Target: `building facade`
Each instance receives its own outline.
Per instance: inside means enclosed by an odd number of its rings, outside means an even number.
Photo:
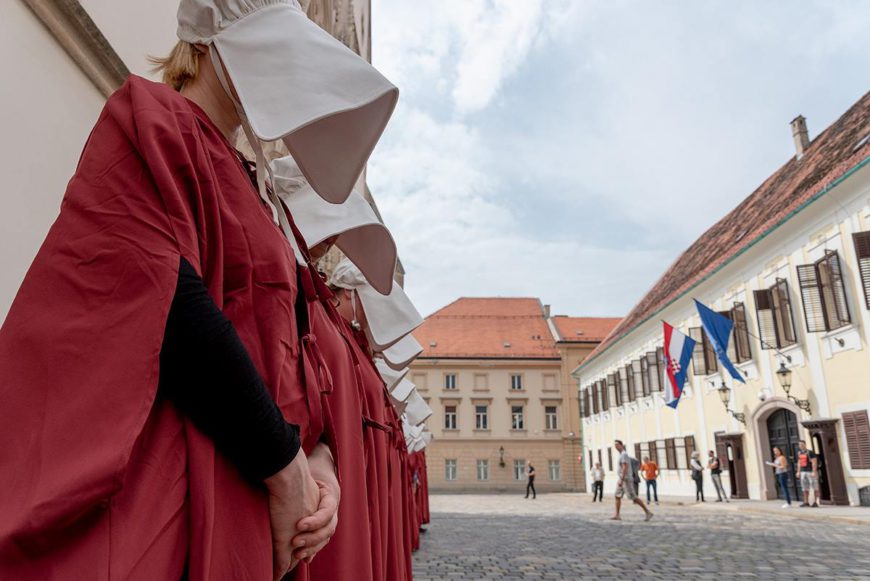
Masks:
[[[462,298],[430,315],[414,334],[425,350],[412,365],[409,377],[434,412],[428,423],[435,438],[427,449],[429,488],[435,491],[524,491],[529,462],[535,467],[537,491],[574,491],[584,489],[583,472],[578,459],[580,448],[580,422],[569,371],[614,326],[618,319],[549,318],[548,309],[535,298]],[[558,334],[561,327],[568,339]]]
[[[693,495],[694,487],[687,465],[692,451],[716,450],[723,461],[723,481],[733,498],[772,499],[782,496],[768,462],[774,445],[782,449],[794,470],[799,439],[804,439],[819,456],[822,503],[856,505],[870,492],[870,241],[870,93],[811,142],[802,116],[792,123],[797,154],[732,211],[694,242],[677,260],[594,353],[575,370],[583,424],[583,454],[587,468],[599,460],[606,471],[616,469],[613,441],[621,438],[635,455],[656,458],[662,471],[659,493]],[[698,341],[684,394],[676,410],[663,405],[662,319]],[[692,299],[697,299],[734,321],[728,353],[746,382],[741,384],[722,372],[711,347],[704,337]],[[793,499],[802,490],[793,476],[789,481]],[[605,489],[614,490],[616,477],[605,479]]]

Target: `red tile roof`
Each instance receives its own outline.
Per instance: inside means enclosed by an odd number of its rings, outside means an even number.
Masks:
[[[544,316],[544,310],[538,298],[473,298],[463,297],[430,315],[418,329],[414,331],[414,336],[424,348],[421,358],[560,358],[554,339]]]
[[[555,315],[551,320],[558,334],[557,342],[599,342],[605,339],[622,319],[618,318],[584,317],[572,317],[561,315]]]
[[[870,134],[870,93],[867,93],[842,116],[811,142],[801,159],[792,158],[764,182],[733,210],[698,238],[671,266],[615,329],[581,365],[586,365],[641,324],[692,289],[798,212],[824,194],[859,164],[867,163],[870,158],[870,140],[865,140]]]

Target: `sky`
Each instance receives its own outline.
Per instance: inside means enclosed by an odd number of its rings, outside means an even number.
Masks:
[[[858,1],[763,1],[477,0],[372,0],[373,64],[401,89],[398,108],[369,164],[368,183],[397,244],[407,274],[405,288],[424,316],[462,296],[533,296],[552,306],[554,313],[578,316],[618,316],[626,314],[685,248],[795,154],[789,122],[799,114],[805,115],[812,139],[869,90],[870,3]]]

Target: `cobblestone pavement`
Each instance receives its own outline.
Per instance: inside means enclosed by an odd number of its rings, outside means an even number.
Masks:
[[[657,578],[666,579],[728,579],[732,578],[795,579],[813,578],[870,579],[870,526],[826,520],[802,520],[784,510],[782,515],[729,510],[714,510],[709,506],[665,504],[651,507],[656,515],[650,523],[643,522],[643,513],[636,505],[623,506],[623,522],[609,521],[613,508],[613,500],[592,504],[588,495],[552,494],[525,501],[521,495],[432,495],[431,503],[432,520],[414,560],[415,581],[463,579],[536,579],[540,580]]]

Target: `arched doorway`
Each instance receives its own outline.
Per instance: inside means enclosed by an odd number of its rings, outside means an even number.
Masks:
[[[780,408],[769,415],[766,421],[769,444],[769,456],[772,457],[772,447],[778,447],[788,459],[791,474],[789,478],[791,499],[797,499],[802,498],[800,484],[794,476],[794,468],[797,464],[797,457],[799,449],[800,433],[800,425],[795,414],[788,409]],[[784,493],[780,488],[778,481],[775,481],[777,498],[785,498]]]

